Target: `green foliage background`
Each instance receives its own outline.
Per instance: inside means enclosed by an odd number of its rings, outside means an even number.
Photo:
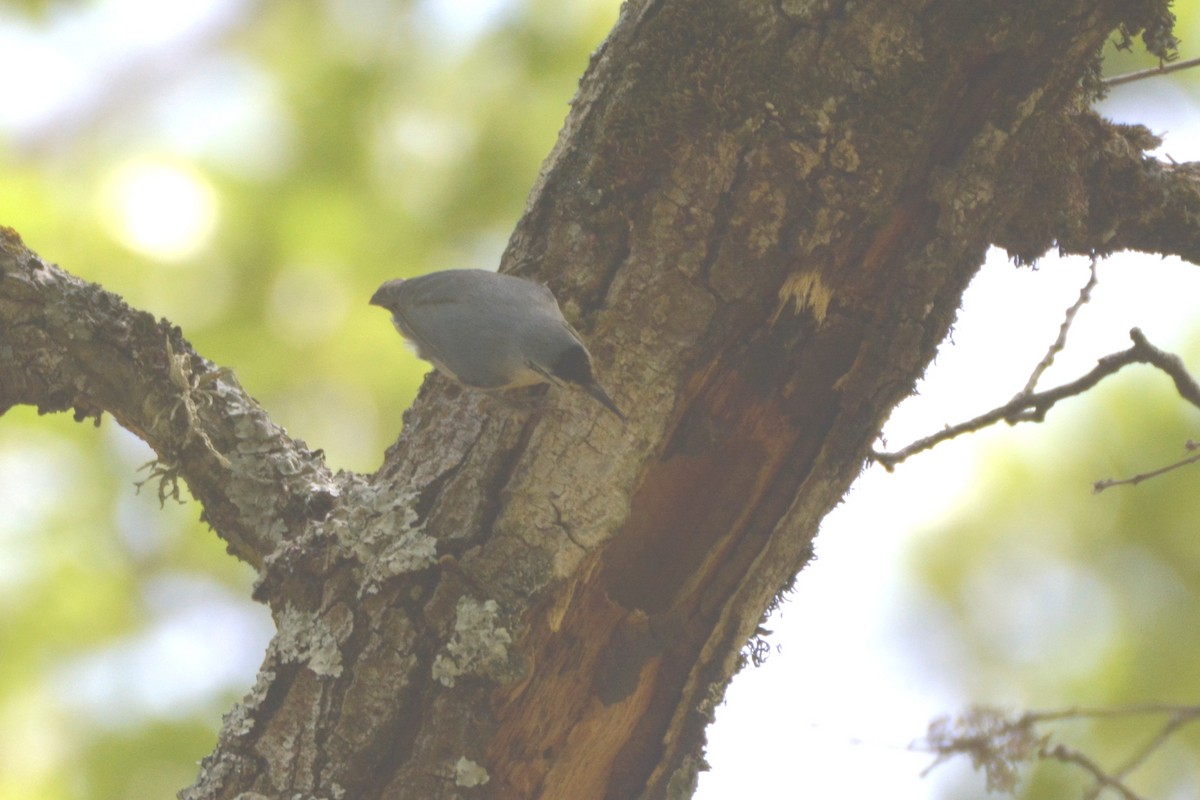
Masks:
[[[290,433],[325,451],[334,468],[374,470],[425,372],[367,299],[382,280],[451,266],[494,267],[545,155],[552,145],[587,59],[616,19],[617,0],[529,0],[500,5],[476,36],[464,36],[428,3],[336,0],[231,2],[225,23],[172,49],[84,79],[81,100],[40,124],[0,128],[0,223],[14,227],[39,254],[181,326],[200,354],[235,370],[242,383]],[[158,506],[154,482],[133,493],[149,451],[106,418],[99,430],[17,408],[0,420],[0,798],[142,798],[170,796],[194,777],[195,763],[211,749],[221,714],[248,688],[221,671],[174,695],[157,689],[154,655],[204,665],[221,656],[249,675],[271,628],[265,612],[247,601],[252,578],[198,522],[194,504]],[[1052,459],[1017,451],[998,461],[984,501],[913,556],[916,576],[945,609],[970,658],[942,679],[961,681],[965,692],[1010,682],[1032,702],[1055,705],[1084,685],[1091,704],[1196,697],[1200,680],[1198,491],[1186,472],[1138,490],[1064,502],[1060,486],[1094,479],[1098,460],[1126,453],[1110,474],[1125,474],[1172,457],[1166,452],[1195,432],[1196,416],[1167,391],[1149,403],[1141,388],[1094,398],[1066,438],[1085,443],[1096,425],[1120,433],[1097,446],[1057,448]],[[161,259],[130,246],[112,206],[121,174],[148,165],[189,176],[215,198],[215,225],[201,245],[179,258]],[[43,0],[0,10],[0,35],[95,43],[115,2],[84,4]],[[1056,603],[1097,602],[1103,617],[1087,634],[1087,663],[1076,660],[1079,629],[1053,628],[1030,656],[1009,602],[1030,587],[1059,587]],[[195,629],[195,613],[231,619],[196,651],[178,633]],[[1195,748],[1168,760],[1159,785],[1179,785],[1179,770],[1196,769]],[[1038,776],[1027,785],[1027,797],[1051,797],[1067,778]],[[5,119],[20,121],[24,112],[10,86]],[[1147,65],[1121,54],[1110,72]],[[1096,732],[1095,747],[1114,748],[1112,734]],[[1031,669],[1049,653],[1061,669]]]

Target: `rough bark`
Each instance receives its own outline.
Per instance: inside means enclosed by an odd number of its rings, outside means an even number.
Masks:
[[[1143,156],[1150,134],[1105,123],[1087,109],[1101,45],[1122,26],[1165,51],[1169,16],[1162,2],[838,2],[660,0],[627,3],[612,35],[593,57],[568,119],[509,246],[502,268],[547,281],[589,341],[603,379],[631,418],[624,427],[587,398],[554,390],[538,404],[497,403],[432,377],[376,475],[331,474],[319,456],[278,429],[229,374],[196,355],[175,329],[35,258],[10,233],[0,256],[0,411],[20,402],[97,418],[104,410],[155,447],[167,479],[183,478],[233,553],[261,569],[257,597],[271,606],[279,630],[252,691],[230,715],[188,798],[653,798],[689,796],[703,762],[704,730],[765,610],[807,562],[820,520],[846,493],[891,408],[910,392],[953,321],[961,294],[994,241],[1027,260],[1052,247],[1100,254],[1123,246],[1198,258],[1200,187],[1193,167],[1162,165]]]

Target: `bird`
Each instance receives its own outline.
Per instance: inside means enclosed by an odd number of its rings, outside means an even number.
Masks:
[[[567,322],[553,294],[545,285],[528,279],[480,269],[449,269],[407,279],[393,279],[382,284],[369,301],[391,312],[393,325],[426,361],[462,386],[489,392],[544,383],[578,386],[622,421],[627,418],[595,377],[591,356],[577,331]]]

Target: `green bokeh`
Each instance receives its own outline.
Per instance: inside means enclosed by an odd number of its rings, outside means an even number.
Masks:
[[[941,676],[958,682],[958,693],[977,702],[1015,709],[1119,707],[1147,703],[1193,705],[1200,693],[1200,627],[1195,624],[1200,601],[1200,465],[1189,466],[1135,486],[1115,486],[1095,495],[1091,488],[1098,479],[1130,477],[1185,458],[1184,442],[1195,439],[1200,413],[1181,399],[1168,378],[1147,367],[1131,367],[1081,399],[1055,409],[1032,445],[1008,446],[993,454],[981,479],[988,488],[973,505],[927,536],[911,556],[912,572],[946,614],[926,642],[920,634],[908,643],[917,654],[936,641],[957,641],[963,662]],[[1114,772],[1169,721],[1165,715],[1043,724],[1040,730],[1084,753]],[[1132,775],[1131,782],[1145,797],[1188,796],[1200,771],[1200,725],[1181,731]],[[1044,762],[1022,782],[1020,796],[1029,800],[1078,796],[1089,786],[1080,768]],[[1191,347],[1184,360],[1195,365],[1200,358],[1200,347]]]

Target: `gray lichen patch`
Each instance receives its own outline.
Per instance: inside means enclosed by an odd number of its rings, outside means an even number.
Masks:
[[[486,769],[481,765],[464,756],[459,758],[455,765],[455,785],[463,787],[474,787],[488,783],[490,777]]]
[[[378,590],[380,584],[390,578],[424,569],[434,564],[437,557],[436,540],[424,533],[424,524],[415,511],[417,495],[409,491],[398,496],[378,493],[378,489],[362,481],[347,490],[347,497],[323,523],[326,532],[334,536],[342,548],[348,551],[362,566],[360,596],[372,594]],[[380,502],[387,503],[380,509]]]
[[[398,535],[392,538],[367,562],[363,590],[366,594],[374,590],[382,580],[402,574],[417,571],[432,565],[436,559],[436,540],[426,535],[419,529],[401,527]]]
[[[479,601],[471,597],[465,596],[458,599],[454,632],[443,653],[437,655],[432,666],[432,676],[446,687],[453,687],[458,676],[465,674],[487,675],[496,678],[502,677],[508,661],[508,646],[512,640],[508,630],[498,625],[499,607],[495,600]]]
[[[336,678],[343,672],[342,658],[334,628],[328,619],[301,611],[288,604],[276,619],[278,632],[272,644],[282,662],[304,662],[316,675]]]

